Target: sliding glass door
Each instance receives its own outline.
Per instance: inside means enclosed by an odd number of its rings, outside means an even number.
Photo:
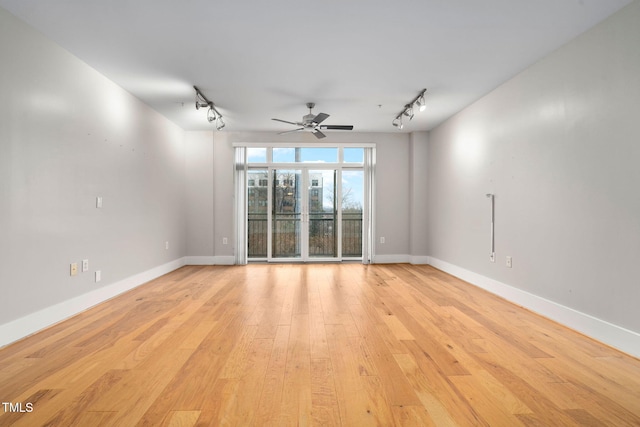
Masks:
[[[368,245],[371,221],[367,214],[367,207],[371,204],[363,148],[274,148],[259,148],[259,157],[248,147],[239,157],[241,164],[237,181],[245,189],[244,196],[236,198],[242,203],[237,209],[246,220],[239,230],[238,237],[243,243],[247,261],[271,261],[275,262],[363,260]],[[328,158],[320,157],[329,152]]]
[[[337,239],[338,229],[337,225],[336,192],[336,170],[307,170],[307,199],[306,203],[307,211],[308,258],[334,258],[338,257]]]
[[[271,240],[272,244],[271,257],[275,259],[284,258],[301,258],[303,254],[303,227],[304,223],[303,212],[303,193],[301,189],[303,185],[302,170],[284,169],[273,169],[272,174],[272,197],[270,209],[272,213],[271,220]]]
[[[313,170],[305,168],[302,169],[272,169],[271,226],[271,254],[267,257],[272,260],[285,259],[298,259],[305,261],[312,259],[333,259],[337,257],[337,241],[336,237],[338,230],[336,226],[335,180],[336,170]]]
[[[269,229],[268,225],[269,209],[269,171],[266,169],[250,169],[247,174],[247,206],[246,210],[247,214],[247,254],[248,258],[267,258],[268,254],[268,246],[269,240],[268,235]]]

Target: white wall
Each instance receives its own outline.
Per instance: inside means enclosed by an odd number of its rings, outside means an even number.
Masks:
[[[235,201],[234,190],[234,150],[231,143],[229,142],[230,136],[225,133],[214,133],[214,192],[215,196],[214,225],[214,245],[217,263],[230,264],[235,262],[234,252],[235,244],[235,229],[234,206]],[[224,245],[223,240],[226,236],[228,243]]]
[[[96,303],[96,294],[109,286],[184,257],[186,250],[185,181],[184,132],[166,119],[86,65],[5,11],[0,10],[0,165],[0,345],[4,344],[11,329],[2,326],[34,313],[71,300],[77,309],[87,308],[85,302]],[[90,271],[70,277],[69,264],[87,258],[90,262]],[[102,282],[94,283],[94,270],[102,271]],[[103,209],[96,209],[96,196],[103,196]],[[69,304],[57,314],[72,314],[73,308]],[[170,250],[165,250],[165,240],[170,242]]]
[[[428,155],[429,252],[433,259],[483,276],[584,314],[631,331],[640,332],[640,318],[637,305],[640,300],[640,280],[637,267],[640,260],[640,114],[640,2],[634,3],[558,50],[461,112],[431,132]],[[489,262],[489,202],[484,193],[496,193],[496,264]],[[505,256],[513,256],[513,269],[505,268]],[[589,333],[589,328],[569,325]],[[639,335],[631,333],[637,347]]]
[[[429,254],[428,247],[428,212],[429,208],[427,194],[428,172],[427,164],[428,162],[428,132],[415,132],[410,134],[409,171],[409,188],[410,192],[409,199],[409,218],[410,216],[409,230],[411,262],[416,263],[427,263]]]
[[[186,150],[186,181],[187,237],[187,262],[191,264],[212,264],[215,253],[214,248],[214,169],[213,164],[214,154],[213,131],[199,132],[193,132],[186,132],[185,142]]]

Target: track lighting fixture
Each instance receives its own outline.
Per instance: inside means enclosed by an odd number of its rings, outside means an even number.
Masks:
[[[403,129],[402,117],[405,116],[412,120],[414,116],[413,105],[417,106],[420,112],[425,111],[426,107],[424,96],[426,89],[423,89],[411,102],[405,105],[403,110],[396,116],[392,123],[399,131]]]
[[[226,124],[223,122],[221,113],[217,110],[215,104],[211,101],[208,100],[196,86],[192,86],[196,92],[196,98],[195,105],[197,110],[208,107],[207,114],[207,120],[211,123],[215,123],[217,130],[221,130]]]

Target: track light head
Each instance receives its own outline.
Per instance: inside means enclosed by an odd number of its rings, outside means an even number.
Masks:
[[[426,109],[426,105],[423,93],[422,95],[419,96],[416,102],[416,106],[417,105],[420,112],[422,112]]]
[[[399,118],[394,119],[392,123],[398,130],[402,130],[403,129],[403,125],[401,117]]]
[[[225,124],[223,120],[222,121],[222,117],[218,116],[217,125],[216,123],[216,128],[218,131],[224,128],[225,126]]]
[[[213,108],[211,107],[210,107],[207,113],[207,119],[209,122],[213,122],[217,119],[217,115]]]
[[[209,104],[209,103],[196,100],[195,106],[198,111],[200,108],[204,108],[210,105]]]
[[[409,120],[412,120],[413,116],[414,118],[413,107],[409,104],[407,104],[403,113],[405,116],[409,117]]]

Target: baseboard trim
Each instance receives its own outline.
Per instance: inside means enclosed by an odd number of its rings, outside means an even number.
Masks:
[[[185,259],[186,265],[215,265],[215,257],[213,256],[187,256]]]
[[[216,256],[214,262],[215,260],[215,265],[235,265],[236,261],[235,256]]]
[[[622,351],[636,357],[640,357],[640,334],[565,306],[476,273],[433,257],[429,257],[429,265],[459,278],[539,314]]]
[[[375,264],[384,264],[405,263],[409,263],[411,258],[409,255],[395,254],[387,255],[383,255],[375,254],[373,262]]]
[[[186,265],[235,265],[235,256],[186,256]]]
[[[185,265],[185,258],[180,258],[129,277],[91,292],[70,299],[9,322],[0,326],[0,347],[3,347],[71,317],[77,314],[147,282],[177,269]]]
[[[375,255],[373,263],[378,264],[388,264],[405,263],[409,263],[414,265],[423,264],[429,264],[429,256],[416,256],[401,254],[392,254],[390,255]]]
[[[429,264],[429,257],[427,256],[411,256],[410,259],[410,263],[414,265],[424,265]]]

